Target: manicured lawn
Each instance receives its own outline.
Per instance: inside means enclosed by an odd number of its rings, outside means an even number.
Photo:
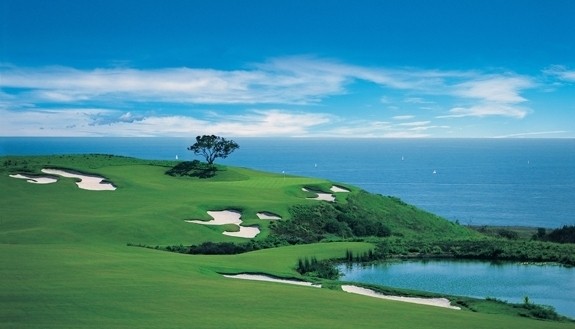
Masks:
[[[431,328],[573,328],[572,324],[537,321],[502,315],[482,314],[395,302],[354,295],[338,291],[264,282],[254,282],[224,278],[220,273],[263,273],[285,277],[299,277],[293,269],[299,257],[333,258],[343,256],[348,248],[359,254],[373,247],[367,243],[327,243],[262,250],[239,255],[219,256],[186,255],[128,246],[127,243],[154,245],[195,244],[207,241],[245,241],[221,235],[222,228],[185,223],[184,219],[208,219],[207,210],[237,209],[242,211],[246,224],[266,225],[254,215],[259,211],[269,211],[287,218],[289,205],[315,202],[306,198],[301,186],[320,186],[329,188],[331,183],[324,180],[262,173],[240,168],[225,168],[226,173],[215,180],[170,177],[163,174],[167,168],[154,163],[125,158],[81,157],[30,158],[27,168],[35,170],[46,164],[104,175],[119,188],[115,191],[87,191],[78,189],[72,179],[62,179],[56,184],[37,185],[8,177],[9,171],[0,171],[0,327],[7,328]]]

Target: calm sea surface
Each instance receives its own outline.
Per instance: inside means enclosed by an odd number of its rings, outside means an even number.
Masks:
[[[476,225],[517,225],[539,227],[559,227],[563,225],[575,225],[575,139],[318,139],[294,139],[234,138],[241,148],[220,163],[289,174],[319,177],[358,186],[370,192],[397,196],[405,201],[454,221]],[[185,148],[194,143],[194,138],[0,138],[0,155],[21,155],[103,153],[150,159],[169,159],[192,160],[195,156]]]

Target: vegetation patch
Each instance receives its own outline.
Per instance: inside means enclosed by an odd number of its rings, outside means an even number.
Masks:
[[[565,244],[566,243],[575,244],[575,225],[568,226],[566,225],[560,228],[555,229],[548,233],[543,232],[539,231],[540,233],[534,236],[533,235],[533,239],[538,240],[547,241]]]
[[[177,164],[173,167],[166,171],[166,175],[177,176],[185,176],[202,178],[206,179],[215,176],[217,171],[217,167],[203,163],[197,160],[187,161],[181,162]]]
[[[311,259],[306,257],[298,259],[298,263],[296,267],[296,271],[302,275],[319,278],[333,280],[337,280],[340,275],[339,271],[333,265],[332,260],[324,260],[318,261],[317,257],[312,257]]]
[[[449,240],[421,240],[387,239],[378,242],[374,254],[374,258],[382,260],[392,258],[450,258],[513,261],[542,263],[549,262],[562,264],[566,266],[575,266],[575,245],[536,241],[510,241],[503,239],[471,239]]]

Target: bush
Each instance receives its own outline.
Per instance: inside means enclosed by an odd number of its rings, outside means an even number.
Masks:
[[[511,230],[505,229],[501,229],[497,231],[498,236],[511,240],[516,240],[519,238],[519,234],[516,232]]]
[[[554,230],[544,237],[544,240],[560,243],[575,243],[575,226],[563,226],[562,228]]]
[[[204,163],[197,160],[187,161],[181,162],[176,165],[167,171],[166,172],[167,175],[176,176],[186,176],[202,178],[209,178],[215,176],[217,169],[215,166]]]
[[[314,243],[326,238],[330,234],[344,239],[356,237],[365,237],[370,236],[385,237],[391,235],[391,231],[381,220],[374,216],[359,212],[357,208],[338,205],[334,205],[327,203],[319,203],[315,205],[301,205],[293,206],[290,210],[291,216],[291,220],[273,222],[270,226],[272,233],[280,239],[284,240],[291,244],[310,243]]]
[[[307,257],[303,259],[302,258],[298,259],[298,263],[296,269],[297,272],[304,275],[327,279],[334,280],[339,279],[340,273],[331,262],[327,261],[318,261],[316,257],[309,259]]]
[[[249,246],[249,244],[237,244],[229,242],[213,243],[215,242],[205,242],[198,246],[191,246],[187,249],[187,253],[192,254],[213,254],[211,255],[220,254],[237,254],[242,253],[253,250]],[[174,251],[173,249],[169,251]]]

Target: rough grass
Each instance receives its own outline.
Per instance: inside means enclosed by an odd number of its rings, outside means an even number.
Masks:
[[[262,173],[240,168],[225,168],[225,176],[212,180],[172,177],[163,174],[171,162],[153,162],[120,157],[82,155],[55,157],[11,158],[16,164],[4,165],[9,158],[0,158],[0,326],[4,328],[230,328],[382,328],[568,328],[574,325],[444,309],[394,302],[353,295],[339,291],[223,278],[220,273],[264,273],[284,277],[299,277],[294,267],[299,257],[333,258],[343,256],[346,250],[362,253],[373,247],[367,243],[340,242],[278,248],[231,256],[192,256],[126,246],[128,242],[155,245],[191,244],[206,241],[245,241],[221,235],[222,228],[184,223],[185,219],[208,219],[206,210],[241,209],[246,223],[257,224],[256,211],[269,211],[287,218],[289,205],[316,202],[305,199],[301,186],[330,186],[330,181]],[[79,190],[71,179],[61,179],[57,184],[37,185],[8,177],[9,173],[22,171],[35,172],[48,165],[106,176],[119,188],[115,191],[98,192]]]

